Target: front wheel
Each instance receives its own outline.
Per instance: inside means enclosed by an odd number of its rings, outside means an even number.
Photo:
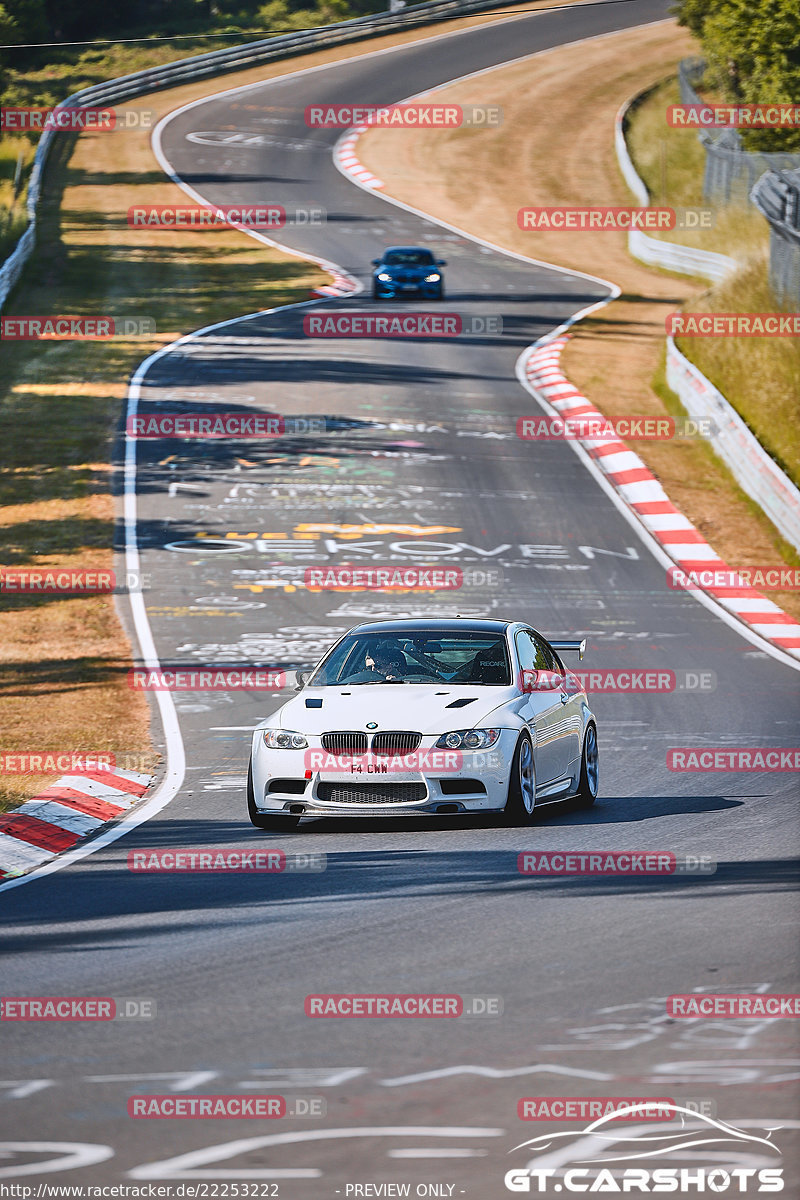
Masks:
[[[277,831],[290,831],[296,829],[301,817],[290,814],[273,814],[263,813],[256,809],[251,761],[248,766],[247,787],[247,795],[248,815],[253,826],[260,829],[271,829]]]
[[[579,807],[590,807],[594,804],[598,794],[599,780],[599,759],[596,728],[591,723],[587,728],[585,733],[578,790],[575,797],[576,802]]]
[[[535,780],[535,768],[532,745],[528,734],[523,734],[518,741],[512,763],[509,781],[508,798],[504,812],[509,823],[519,825],[533,824],[534,818],[536,785]]]

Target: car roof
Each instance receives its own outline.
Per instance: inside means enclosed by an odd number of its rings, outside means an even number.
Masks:
[[[405,245],[395,245],[386,247],[383,252],[385,254],[391,251],[420,251],[433,254],[433,251],[429,247]]]
[[[393,619],[359,624],[350,632],[370,633],[441,632],[459,630],[474,632],[493,632],[499,634],[505,633],[509,626],[517,623],[506,620],[465,618],[453,617],[455,618],[409,619]]]

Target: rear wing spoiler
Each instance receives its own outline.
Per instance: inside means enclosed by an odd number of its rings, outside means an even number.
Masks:
[[[582,639],[573,639],[551,640],[550,644],[558,653],[569,652],[578,653],[579,659],[583,658],[586,646],[586,638]]]

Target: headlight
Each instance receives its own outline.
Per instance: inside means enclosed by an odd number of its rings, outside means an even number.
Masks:
[[[384,272],[380,272],[377,277],[379,281],[386,282],[390,282],[392,278],[391,274]]]
[[[448,749],[465,749],[469,750],[489,748],[496,743],[502,731],[498,728],[475,729],[455,731],[442,735],[435,744],[435,748]]]
[[[299,749],[306,748],[308,744],[306,737],[300,733],[288,730],[278,729],[266,729],[263,733],[264,744],[271,749]]]
[[[425,277],[425,282],[438,282],[441,277],[439,273],[433,273]]]

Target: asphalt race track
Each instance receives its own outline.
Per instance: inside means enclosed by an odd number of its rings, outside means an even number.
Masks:
[[[269,411],[310,421],[312,429],[268,441],[142,441],[137,446],[138,547],[152,583],[144,598],[161,666],[257,665],[290,671],[312,664],[339,633],[369,616],[466,614],[528,619],[549,636],[587,636],[585,667],[675,670],[687,686],[663,695],[597,695],[602,794],[592,811],[549,810],[532,829],[510,829],[494,821],[306,821],[291,835],[254,830],[247,820],[244,791],[250,730],[292,693],[175,692],[186,775],[173,801],[145,824],[72,866],[3,894],[6,994],[154,999],[155,1020],[9,1025],[4,1034],[0,1183],[120,1184],[146,1181],[265,1184],[258,1194],[297,1200],[403,1192],[353,1192],[354,1185],[410,1184],[410,1194],[501,1198],[504,1172],[528,1160],[517,1144],[554,1128],[518,1119],[522,1096],[650,1096],[701,1101],[721,1119],[773,1135],[797,1194],[797,1038],[792,1020],[668,1020],[664,997],[694,991],[787,993],[796,990],[798,842],[797,793],[792,774],[676,774],[665,766],[670,746],[798,746],[798,672],[752,643],[689,594],[667,588],[664,569],[568,444],[519,441],[515,420],[539,410],[514,375],[523,348],[608,293],[598,282],[507,257],[354,187],[332,164],[337,130],[307,129],[302,112],[309,103],[390,103],[470,72],[563,43],[667,17],[668,0],[626,0],[541,12],[220,95],[177,114],[162,130],[162,152],[179,178],[210,202],[323,206],[325,224],[287,227],[274,235],[285,246],[333,262],[369,286],[369,263],[387,244],[428,244],[448,261],[446,312],[502,320],[502,334],[403,340],[305,338],[302,319],[310,310],[371,309],[370,293],[249,317],[201,335],[154,362],[144,378],[140,411]],[[524,878],[516,854],[526,849],[669,851],[716,860],[717,871],[662,878]],[[348,562],[455,563],[469,580],[457,597],[306,591],[305,567]],[[501,1014],[445,1020],[310,1020],[303,998],[321,992],[456,994],[500,1001]],[[126,865],[132,850],[223,846],[326,856],[326,870],[276,874],[135,874]],[[132,1120],[125,1107],[132,1093],[285,1095],[291,1115],[279,1120]],[[762,1145],[721,1155],[744,1166],[776,1166]],[[476,82],[476,95],[491,104],[491,78]],[[691,685],[705,671],[709,691]]]

